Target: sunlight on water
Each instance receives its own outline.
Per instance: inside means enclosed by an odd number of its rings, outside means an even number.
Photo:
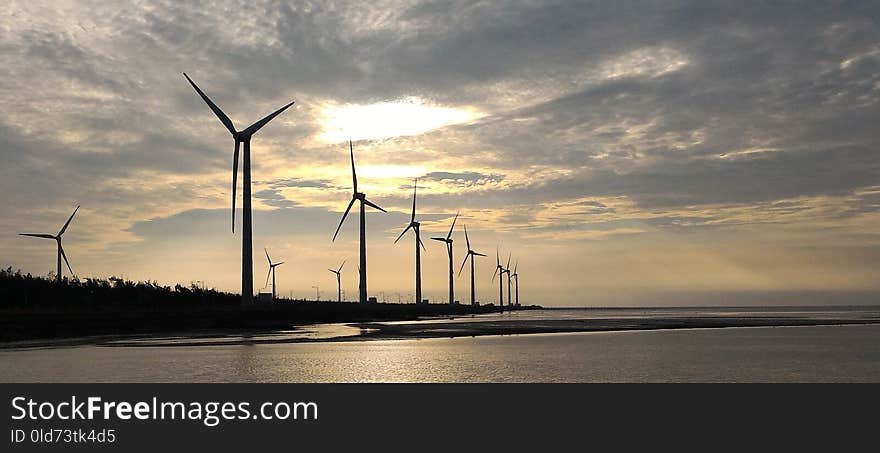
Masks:
[[[312,343],[186,347],[84,347],[0,351],[0,381],[81,382],[718,382],[880,381],[880,325],[711,329],[472,337],[449,339],[328,342]]]

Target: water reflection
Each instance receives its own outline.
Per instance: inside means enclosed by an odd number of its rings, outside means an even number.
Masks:
[[[551,334],[444,339],[333,342],[197,347],[142,347],[128,348],[92,346],[0,351],[0,382],[425,382],[793,382],[880,381],[880,325],[853,326],[792,327]]]

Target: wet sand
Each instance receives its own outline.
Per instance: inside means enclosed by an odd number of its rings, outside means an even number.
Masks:
[[[96,344],[118,347],[160,347],[244,345],[377,340],[468,337],[492,335],[512,335],[558,333],[624,331],[670,329],[697,329],[842,325],[880,324],[880,319],[827,318],[819,319],[792,317],[746,317],[714,316],[685,318],[676,317],[635,319],[631,318],[543,320],[470,320],[434,322],[378,323],[372,322],[338,325],[311,326],[319,329],[334,326],[338,329],[344,326],[353,329],[343,334],[308,334],[309,327],[302,327],[305,331],[298,335],[281,335],[277,332],[253,332],[245,337],[239,332],[230,332],[225,335],[214,333],[202,336],[176,337],[113,338]]]
[[[455,322],[433,324],[425,323],[388,324],[376,323],[364,323],[357,325],[367,331],[361,335],[362,339],[434,338],[489,335],[507,335],[549,333],[593,332],[614,331],[711,328],[808,326],[829,325],[871,324],[880,323],[880,320],[772,318],[762,317],[752,318],[710,317],[702,318],[634,319],[630,318],[612,319],[603,319],[523,321]]]

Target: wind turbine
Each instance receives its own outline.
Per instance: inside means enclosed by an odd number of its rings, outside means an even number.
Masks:
[[[437,237],[433,237],[430,239],[438,241],[445,242],[449,261],[449,303],[450,305],[454,304],[454,281],[453,277],[454,275],[453,252],[453,241],[452,236],[455,223],[460,213],[457,213],[452,223],[450,230],[445,238]]]
[[[396,244],[411,227],[413,229],[415,236],[415,280],[416,304],[422,304],[421,277],[421,262],[420,255],[421,251],[419,247],[425,248],[425,247],[420,238],[420,223],[415,220],[416,210],[416,200],[417,178],[414,183],[414,187],[412,213],[410,222],[394,242]]]
[[[382,208],[368,200],[365,194],[357,191],[357,181],[353,151],[353,146],[350,139],[350,151],[352,171],[353,189],[353,193],[352,198],[344,213],[333,237],[334,241],[351,208],[356,201],[360,200],[360,247],[359,280],[359,303],[367,303],[366,243],[365,220],[365,205],[375,208],[383,212],[387,212]]]
[[[57,235],[45,234],[23,233],[19,233],[19,235],[33,237],[50,239],[54,239],[57,244],[57,266],[56,281],[60,283],[62,279],[62,270],[61,263],[62,257],[70,272],[71,276],[74,274],[62,246],[62,237],[80,206],[77,206],[74,211],[60,230]]]
[[[243,229],[242,254],[242,304],[252,303],[253,297],[252,228],[251,195],[251,169],[250,146],[251,137],[270,121],[295,103],[289,103],[243,130],[236,130],[230,118],[184,73],[185,77],[209,107],[232,135],[235,142],[233,158],[232,199],[232,230],[234,234],[236,193],[239,155],[240,144],[243,144]]]
[[[507,274],[507,278],[508,294],[507,292],[508,298],[508,307],[512,307],[511,298],[511,271],[509,267],[509,266],[511,259],[511,255],[509,254],[507,265],[504,270],[505,271],[503,272]]]
[[[518,272],[517,274],[518,261],[515,265],[514,270],[512,276],[514,278],[515,282],[515,301],[516,307],[520,305],[518,298]]]
[[[499,277],[499,305],[501,313],[503,313],[503,292],[502,279],[504,271],[504,267],[501,265],[499,253],[496,247],[496,266],[495,271],[493,275],[492,281],[494,282],[495,276],[498,275]]]
[[[269,265],[269,272],[267,273],[266,286],[268,284],[270,273],[272,278],[272,300],[274,301],[276,297],[276,289],[275,268],[285,263],[284,262],[274,263],[273,264],[267,250],[264,248]]]
[[[343,267],[345,263],[345,261],[343,261],[339,268],[335,270],[333,269],[328,269],[328,270],[336,275],[338,290],[338,302],[342,302],[341,278],[341,270]]]
[[[469,258],[470,258],[471,265],[470,266],[471,276],[470,280],[471,286],[470,297],[471,305],[475,305],[475,288],[474,279],[475,275],[474,268],[474,256],[487,256],[471,249],[467,232],[466,225],[464,225],[464,230],[466,241],[467,247],[467,251],[466,256],[463,262],[459,272],[459,277]]]

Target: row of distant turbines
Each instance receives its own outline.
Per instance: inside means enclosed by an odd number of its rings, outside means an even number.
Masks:
[[[253,302],[253,286],[251,180],[250,140],[255,134],[273,119],[295,103],[292,101],[244,129],[238,131],[231,120],[197,85],[185,72],[183,75],[231,134],[234,140],[232,184],[232,231],[235,232],[235,211],[239,155],[243,144],[242,162],[243,186],[242,278],[241,283],[242,304],[247,305]],[[360,217],[359,292],[359,303],[368,303],[365,215],[366,206],[387,213],[384,209],[367,199],[366,194],[359,192],[352,144],[349,140],[353,190],[352,197],[333,236],[334,242],[355,201],[359,202]],[[415,294],[417,303],[423,302],[421,287],[421,259],[420,248],[424,248],[420,235],[420,224],[416,219],[416,183],[414,187],[412,213],[410,222],[394,242],[398,242],[410,228],[415,232]],[[496,266],[492,281],[499,276],[499,305],[503,306],[503,288],[502,277],[507,274],[508,305],[519,305],[517,264],[511,273],[509,256],[507,266],[502,266],[499,255],[496,250]],[[56,279],[60,281],[62,277],[61,261],[63,257],[72,276],[73,272],[61,243],[62,236],[79,208],[78,206],[57,235],[48,234],[20,233],[21,235],[55,240],[57,244],[57,268]],[[430,238],[445,243],[449,260],[449,304],[455,304],[454,290],[453,231],[459,214],[456,214],[447,236]],[[459,270],[459,276],[470,259],[470,303],[476,305],[474,262],[475,257],[485,255],[472,249],[465,225],[464,230],[467,248],[466,256]],[[268,252],[264,249],[269,265],[266,286],[271,275],[272,283],[272,299],[276,298],[275,269],[284,262],[273,263]],[[341,272],[343,264],[337,269],[327,269],[337,276],[338,300],[342,301]],[[511,301],[511,277],[514,281],[516,289],[516,302]]]
[[[356,201],[360,201],[360,250],[358,271],[359,275],[359,302],[367,302],[367,297],[365,205],[386,213],[384,209],[368,200],[365,194],[357,191],[357,179],[352,142],[349,141],[352,172],[353,195],[332,238],[334,242],[348,214]],[[410,230],[414,231],[415,259],[415,293],[416,303],[422,303],[421,270],[421,251],[425,246],[420,237],[420,223],[416,219],[417,191],[418,179],[414,183],[411,218],[409,223],[395,240],[395,245]],[[502,276],[508,275],[508,305],[519,305],[518,294],[518,264],[514,265],[513,273],[510,269],[510,255],[506,266],[501,266],[500,257],[496,249],[496,266],[492,281],[499,275],[499,305],[503,307],[503,291]],[[455,303],[454,281],[453,232],[460,213],[456,213],[446,237],[434,237],[430,239],[445,243],[449,262],[448,300],[451,305]],[[464,231],[467,249],[465,257],[458,272],[459,277],[470,260],[470,305],[476,305],[475,276],[474,257],[479,256],[487,256],[472,249],[466,225]],[[269,271],[266,281],[267,286],[271,274],[273,284],[272,297],[275,298],[275,267],[284,263],[273,263],[266,250]],[[341,273],[345,260],[338,269],[327,269],[336,276],[338,301],[342,302]],[[515,286],[515,302],[512,298],[511,278]]]

